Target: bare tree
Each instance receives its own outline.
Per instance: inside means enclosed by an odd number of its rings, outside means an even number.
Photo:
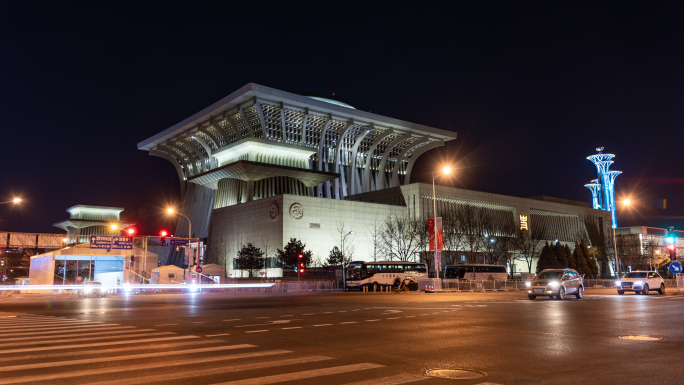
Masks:
[[[264,258],[262,266],[264,270],[264,275],[266,275],[267,270],[269,267],[273,267],[272,260],[272,256],[275,254],[276,248],[270,236],[267,232],[262,232],[260,235],[260,242],[261,248],[263,252],[263,258]]]
[[[345,267],[351,260],[354,256],[355,250],[355,245],[354,241],[357,233],[350,233],[351,229],[345,226],[345,223],[342,221],[338,221],[336,225],[336,231],[335,236],[337,244],[344,256]]]
[[[382,230],[382,241],[385,250],[390,257],[390,260],[409,261],[424,248],[425,243],[421,236],[421,227],[422,221],[417,220],[390,214],[385,218]]]
[[[382,257],[383,251],[383,243],[381,242],[382,228],[384,224],[381,218],[376,215],[371,221],[365,232],[366,236],[372,246],[370,251],[372,259],[374,262],[378,261],[378,257]]]
[[[638,234],[617,234],[615,238],[619,260],[621,266],[620,271],[628,270],[630,266],[633,270],[638,269],[647,269],[649,264],[648,258],[642,253],[642,242]]]
[[[545,242],[546,234],[546,228],[539,226],[534,226],[534,223],[529,230],[523,230],[517,229],[515,237],[511,238],[511,244],[516,253],[515,259],[523,262],[527,265],[529,273],[532,273],[531,268],[534,259],[541,250]]]

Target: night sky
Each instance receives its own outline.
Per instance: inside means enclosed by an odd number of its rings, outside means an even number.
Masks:
[[[1,202],[19,194],[25,200],[21,206],[0,205],[0,231],[61,232],[51,224],[67,218],[66,208],[79,204],[125,207],[123,218],[137,223],[141,233],[156,234],[160,227],[176,228],[161,212],[169,204],[180,205],[177,173],[167,161],[136,149],[137,143],[179,122],[249,82],[284,90],[335,94],[365,111],[458,132],[459,139],[421,156],[412,180],[430,182],[430,172],[444,161],[451,161],[458,169],[452,185],[468,189],[524,197],[545,195],[590,202],[591,192],[583,186],[596,176],[596,168],[585,158],[601,146],[617,156],[611,169],[623,171],[616,181],[617,199],[630,195],[637,203],[630,209],[619,209],[618,225],[674,226],[684,230],[684,180],[681,149],[684,138],[684,35],[682,2],[446,2],[438,5],[427,2],[239,2],[176,4],[169,2],[60,2],[0,1],[0,127],[2,138]]]

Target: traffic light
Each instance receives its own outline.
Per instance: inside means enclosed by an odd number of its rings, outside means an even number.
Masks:
[[[166,230],[162,230],[160,233],[160,243],[162,246],[165,245],[165,241],[167,234],[168,234]]]
[[[128,235],[128,240],[129,242],[133,242],[133,236],[135,233],[135,229],[131,228],[130,228],[126,230],[126,232]]]
[[[671,262],[672,261],[677,261],[677,254],[676,256],[677,247],[673,244],[671,244],[667,246]]]
[[[672,261],[676,261],[677,259],[676,250],[677,252],[677,245],[676,247],[677,240],[676,231],[675,233],[674,227],[669,227],[668,230],[667,236],[665,239],[666,244],[667,244],[666,248],[667,248],[670,256],[670,260]]]
[[[305,271],[305,267],[303,262],[300,262],[299,265],[299,269],[301,273],[304,273]]]

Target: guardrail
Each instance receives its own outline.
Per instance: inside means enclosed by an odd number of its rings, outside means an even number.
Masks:
[[[595,289],[604,288],[616,288],[616,284],[617,280],[615,279],[584,279],[584,284],[585,288],[597,288]],[[677,285],[675,279],[664,279],[665,285],[667,287],[676,287]]]

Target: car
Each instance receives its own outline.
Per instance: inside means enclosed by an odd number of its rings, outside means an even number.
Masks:
[[[107,295],[107,288],[100,282],[92,281],[82,283],[82,287],[79,291],[78,296],[83,297],[95,296],[104,297]]]
[[[628,273],[625,277],[617,281],[616,282],[617,290],[618,294],[622,295],[627,291],[631,291],[637,294],[649,294],[650,290],[657,288],[658,294],[665,295],[665,283],[663,278],[655,271],[633,271]]]
[[[567,294],[574,294],[577,299],[582,299],[584,290],[583,279],[576,270],[568,268],[563,269],[546,269],[540,272],[532,281],[526,282],[526,286],[528,294],[528,299],[533,300],[540,296],[546,296],[560,300],[564,299]]]

